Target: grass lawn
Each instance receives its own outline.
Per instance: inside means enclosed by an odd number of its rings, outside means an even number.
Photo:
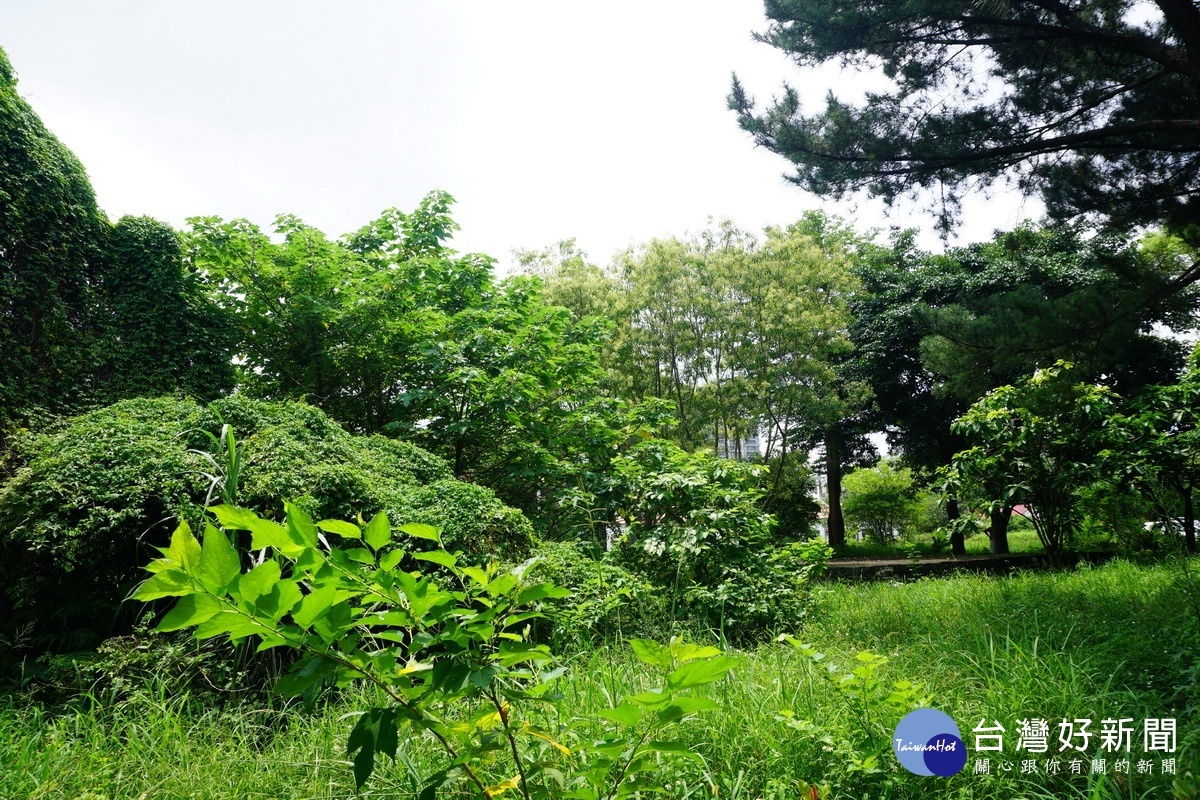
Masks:
[[[723,708],[683,723],[682,736],[704,763],[664,764],[673,797],[796,799],[796,779],[832,783],[837,797],[1102,798],[1172,797],[1171,777],[1160,775],[1160,753],[1141,754],[1141,723],[1146,718],[1177,718],[1180,744],[1196,745],[1197,671],[1200,667],[1195,607],[1179,565],[1137,566],[1118,561],[1095,568],[1007,577],[959,576],[906,583],[839,584],[815,587],[813,609],[797,633],[839,667],[839,675],[864,663],[855,657],[863,649],[888,657],[877,672],[884,694],[897,679],[918,682],[932,705],[955,719],[969,748],[975,746],[972,730],[981,721],[1006,727],[1004,752],[989,754],[991,775],[974,774],[975,751],[963,772],[949,779],[906,774],[885,751],[876,774],[849,771],[851,755],[867,755],[872,737],[888,747],[897,716],[878,704],[864,706],[834,690],[822,667],[786,644],[767,643],[746,652],[736,675],[711,689]],[[236,706],[219,709],[155,685],[116,697],[99,696],[54,709],[13,695],[0,703],[0,798],[321,798],[354,796],[344,743],[356,704],[368,698],[352,694],[308,712]],[[1107,776],[1044,774],[1043,762],[1057,750],[1058,722],[1063,719],[1091,719],[1094,734],[1103,719],[1132,718],[1137,726],[1131,758],[1153,760],[1153,775],[1116,774],[1109,753]],[[562,680],[562,715],[586,715],[623,694],[648,686],[653,678],[621,645],[568,655],[571,669]],[[401,758],[377,772],[362,797],[417,797],[418,779],[441,766],[429,741],[401,741]],[[1049,719],[1051,752],[1037,758],[1038,772],[1023,775],[1016,740],[1017,719]],[[1101,752],[1096,736],[1084,756],[1084,774]],[[1178,772],[1196,756],[1176,752]]]

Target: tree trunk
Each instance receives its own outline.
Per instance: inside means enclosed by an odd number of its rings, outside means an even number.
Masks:
[[[950,525],[950,542],[952,555],[965,555],[965,539],[961,527],[957,525]],[[960,516],[960,511],[957,497],[951,496],[947,498],[947,504],[946,511],[948,520],[952,521],[957,520]]]
[[[828,542],[831,547],[839,547],[845,544],[845,525],[841,505],[841,486],[842,476],[840,432],[831,427],[827,429],[825,438],[828,516],[827,520]]]
[[[1011,506],[993,506],[990,515],[990,522],[989,535],[991,542],[991,553],[999,555],[1005,555],[1010,553],[1007,536],[1009,524],[1013,510]]]

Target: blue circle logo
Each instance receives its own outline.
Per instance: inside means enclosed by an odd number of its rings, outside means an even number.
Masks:
[[[893,749],[901,765],[910,772],[917,775],[950,777],[961,771],[966,764],[967,752],[956,723],[946,714],[933,708],[920,708],[906,715],[897,726],[893,739]]]

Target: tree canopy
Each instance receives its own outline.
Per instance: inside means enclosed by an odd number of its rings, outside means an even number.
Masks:
[[[1200,231],[1200,7],[1186,0],[1028,0],[964,3],[927,0],[901,3],[818,0],[766,0],[769,29],[756,38],[785,52],[802,68],[831,62],[879,72],[889,82],[884,90],[869,92],[860,104],[830,93],[822,110],[814,111],[791,85],[763,111],[735,77],[729,103],[758,144],[783,155],[796,166],[792,181],[817,194],[839,196],[864,188],[890,202],[915,189],[936,189],[943,227],[955,221],[963,190],[1007,182],[1029,194],[1040,193],[1056,218],[1095,214],[1119,227],[1153,223]],[[1200,278],[1200,264],[1193,263],[1186,278]]]

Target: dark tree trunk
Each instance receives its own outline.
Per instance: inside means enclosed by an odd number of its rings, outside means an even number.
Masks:
[[[841,486],[842,476],[840,432],[831,427],[826,433],[825,443],[826,447],[826,467],[828,512],[827,525],[829,546],[837,548],[845,544],[845,525],[841,505]]]
[[[1011,506],[994,506],[990,513],[990,522],[989,535],[991,542],[991,552],[998,555],[1010,553],[1007,535],[1009,524],[1013,510]]]
[[[952,555],[958,556],[966,554],[965,545],[965,538],[961,527],[957,525],[950,525],[950,542]],[[952,521],[957,520],[960,516],[960,511],[957,497],[951,496],[947,498],[947,504],[946,511],[948,520]]]

